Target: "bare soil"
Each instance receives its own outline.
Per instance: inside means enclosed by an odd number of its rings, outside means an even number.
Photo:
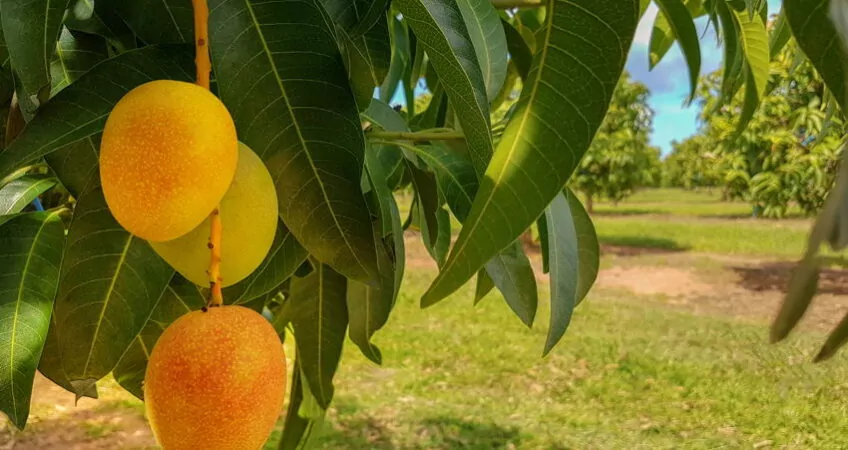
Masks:
[[[74,396],[38,374],[35,380],[30,417],[25,432],[18,431],[9,423],[0,421],[0,450],[96,450],[156,448],[152,434],[144,418],[142,403],[112,383],[99,384],[99,400],[83,398],[75,405]]]

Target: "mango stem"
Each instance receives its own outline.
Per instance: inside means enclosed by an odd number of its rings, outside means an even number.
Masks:
[[[208,6],[206,0],[192,0],[194,17],[196,56],[196,84],[208,90],[210,86],[211,63],[209,55],[208,36]],[[219,306],[223,304],[222,285],[222,279],[220,273],[222,224],[220,216],[220,205],[217,205],[210,215],[211,228],[208,246],[211,254],[208,271],[210,284],[210,292],[208,302],[208,306]]]
[[[210,82],[211,64],[208,47],[208,8],[206,0],[193,0],[194,21],[196,52],[196,84],[209,90],[210,86]]]

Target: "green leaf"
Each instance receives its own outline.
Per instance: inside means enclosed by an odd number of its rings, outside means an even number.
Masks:
[[[393,269],[387,260],[385,272],[382,276],[383,280],[380,287],[375,288],[365,284],[350,280],[347,289],[347,306],[350,321],[349,333],[351,341],[358,346],[362,354],[376,364],[382,364],[382,355],[379,349],[370,342],[374,333],[384,326],[389,316],[393,302]]]
[[[493,100],[497,95],[506,77],[507,61],[507,44],[506,37],[497,12],[490,0],[456,0],[475,50],[489,101]]]
[[[746,88],[745,101],[737,130],[742,131],[758,107],[765,93],[768,84],[770,59],[768,43],[768,34],[760,15],[750,16],[745,12],[734,12],[734,16],[739,32],[741,47],[744,53],[746,63]]]
[[[75,394],[77,400],[83,397],[87,397],[97,399],[98,395],[96,383],[91,383],[82,387],[86,388],[77,394],[74,387],[69,380],[62,364],[61,356],[59,352],[59,345],[60,337],[57,335],[55,314],[52,313],[48,332],[41,359],[38,365],[38,371],[47,378],[67,391]]]
[[[745,63],[743,50],[739,38],[739,32],[734,21],[733,14],[727,5],[722,2],[717,2],[716,7],[716,11],[721,27],[724,45],[724,51],[723,72],[721,84],[721,97],[715,108],[718,109],[723,103],[728,102],[735,96],[736,91],[740,85],[739,81]]]
[[[400,11],[415,33],[430,58],[430,63],[437,72],[465,133],[470,157],[478,174],[482,175],[485,171],[492,154],[493,145],[490,130],[490,120],[486,86],[474,46],[464,22],[459,6],[454,2],[437,2],[433,0],[396,0],[392,3]]]
[[[296,358],[294,366],[291,385],[290,398],[286,413],[281,439],[278,446],[278,450],[293,450],[304,449],[306,444],[309,439],[310,431],[313,426],[313,422],[299,414],[299,410],[302,404],[304,395],[303,390],[309,388],[303,384],[299,361]]]
[[[124,353],[142,329],[174,272],[144,241],[131,235],[120,227],[109,212],[100,187],[95,186],[82,194],[78,201],[69,230],[57,300],[54,309],[60,356],[65,373],[78,394],[82,392],[82,387],[90,385],[112,371]]]
[[[72,196],[77,197],[92,183],[98,182],[99,178],[98,167],[98,152],[101,134],[96,134],[67,145],[47,155],[45,159],[48,164],[64,186]]]
[[[436,225],[427,224],[423,224],[427,227],[422,226],[422,239],[425,246],[439,267],[444,264],[449,251],[451,239],[451,224],[450,213],[444,208],[439,206],[432,217]],[[435,231],[430,227],[435,226]]]
[[[652,70],[662,60],[677,38],[673,28],[666,16],[664,12],[657,15],[653,26],[649,50],[649,68]],[[691,18],[696,18],[706,14],[702,4],[702,0],[677,0],[684,2]],[[646,8],[650,1],[643,3],[643,8]]]
[[[432,305],[454,292],[476,273],[486,262],[517,239],[540,215],[562,188],[588,148],[605,115],[614,90],[623,70],[638,18],[639,1],[601,0],[554,0],[547,9],[547,24],[539,50],[515,111],[481,184],[468,217],[448,260],[422,300],[424,306]]]
[[[508,22],[502,19],[502,26],[504,30],[508,50],[511,61],[515,64],[515,67],[522,80],[526,80],[532,64],[533,55],[527,43],[519,32]]]
[[[130,1],[118,0],[94,0],[96,2],[106,1],[126,23],[129,27],[141,40],[150,45],[155,44],[188,43],[194,41],[194,29],[192,0],[134,0]],[[209,8],[213,8],[210,3]]]
[[[433,249],[433,245],[437,242],[440,229],[437,213],[440,208],[441,204],[438,185],[434,174],[416,167],[411,161],[406,162],[407,169],[411,175],[417,201],[417,216],[424,241],[432,255]],[[439,258],[435,259],[439,262]]]
[[[366,169],[373,188],[376,192],[381,209],[380,221],[390,223],[389,229],[392,239],[392,246],[385,242],[384,247],[388,247],[394,268],[394,291],[392,297],[392,305],[397,300],[405,268],[405,250],[404,231],[397,203],[386,181],[388,181],[384,166],[374,153],[374,148],[372,147],[366,152]],[[387,229],[383,225],[383,230]]]
[[[563,336],[570,323],[573,311],[578,301],[578,280],[581,265],[578,250],[578,238],[569,202],[564,194],[557,196],[545,212],[546,221],[549,225],[547,237],[550,251],[549,255],[551,302],[550,324],[543,354],[547,355]]]
[[[108,57],[107,50],[105,43],[101,38],[80,33],[74,34],[64,27],[58,42],[55,45],[55,54],[51,63],[52,95],[54,95],[69,85],[87,71]]]
[[[494,284],[503,295],[508,305],[527,327],[531,327],[535,317],[538,301],[538,294],[535,277],[530,263],[520,243],[516,241],[494,257],[485,265],[486,271]],[[427,164],[435,170],[438,176],[438,184],[448,204],[458,220],[465,221],[470,210],[478,185],[471,163],[466,159],[443,146],[431,145],[432,146],[406,147],[415,153]],[[449,220],[446,213],[439,220],[439,224]],[[439,232],[439,236],[449,235],[449,227],[446,234]],[[437,257],[440,267],[444,263]],[[486,288],[485,283],[480,290]]]
[[[55,185],[57,180],[53,177],[40,175],[27,175],[12,181],[0,189],[0,215],[14,214],[22,211],[30,203]]]
[[[352,37],[342,30],[339,33],[344,43],[344,57],[350,80],[360,110],[367,109],[373,96],[375,88],[381,86],[388,74],[392,50],[389,41],[389,32],[387,21],[383,20],[374,25],[364,34],[357,37]]]
[[[791,331],[804,315],[809,307],[816,292],[820,274],[819,262],[813,258],[807,257],[795,267],[790,279],[786,298],[779,311],[777,316],[772,324],[770,332],[770,338],[772,342],[777,342],[786,338]]]
[[[0,103],[5,104],[10,100],[14,92],[14,83],[8,50],[3,35],[2,30],[0,30]]]
[[[55,49],[54,44],[59,36],[63,15],[70,0],[0,0],[0,19],[7,49],[13,68],[20,80],[23,96],[37,107],[49,98],[50,72],[49,62]]]
[[[4,330],[0,338],[0,408],[18,429],[23,429],[26,424],[30,407],[30,399],[35,372],[41,356],[49,326],[52,306],[58,283],[64,237],[64,226],[57,210],[17,216],[0,226],[0,266],[6,271],[0,278],[0,329]]]
[[[549,273],[549,266],[550,252],[548,234],[549,233],[547,221],[545,216],[541,216],[536,222],[539,243],[542,260],[542,270],[545,274]]]
[[[846,81],[845,71],[848,58],[833,23],[828,15],[830,0],[785,0],[783,4],[787,20],[794,36],[800,48],[809,59],[834,95],[843,111],[848,110],[845,85]]]
[[[104,37],[121,52],[136,46],[134,33],[118,15],[112,6],[112,0],[77,0],[75,5],[83,5],[79,8],[75,7],[66,15],[64,24],[70,29]],[[89,5],[94,4],[93,11]]]
[[[261,156],[275,181],[282,219],[300,243],[315,257],[348,277],[368,283],[378,280],[376,250],[365,200],[360,188],[364,154],[364,141],[357,108],[329,17],[314,0],[284,0],[272,2],[253,0],[214,0],[209,2],[211,52],[221,98],[233,116],[241,140]],[[280,20],[286,20],[286,27],[278,26]]]
[[[478,304],[495,286],[493,281],[486,270],[479,270],[477,276],[477,281],[475,290],[475,294],[474,305]]]
[[[381,222],[387,222],[391,234],[395,236],[393,244],[403,252],[403,232],[396,203],[386,183],[385,171],[373,149],[370,145],[366,150],[366,167],[370,184],[375,191],[380,205],[379,219],[375,226],[375,241],[379,243],[380,286],[372,286],[350,280],[347,286],[347,308],[349,315],[349,336],[365,356],[377,364],[382,364],[382,356],[378,348],[371,343],[371,339],[376,332],[385,325],[398,294],[404,268],[404,262],[397,259],[393,262],[385,248],[382,233],[383,227]],[[400,271],[400,276],[396,275],[396,271]]]
[[[99,64],[51,99],[11,145],[0,153],[0,177],[22,166],[70,144],[100,133],[112,108],[128,91],[141,84],[156,79],[174,79],[188,81],[194,79],[193,58],[185,46],[155,46],[127,52]]]
[[[293,278],[291,285],[291,300],[294,311],[292,322],[299,359],[301,363],[306,381],[321,408],[326,410],[332,400],[334,389],[332,381],[340,361],[348,320],[348,314],[346,304],[346,278],[326,265],[318,263],[311,274],[304,278]]]
[[[590,216],[575,194],[566,189],[569,206],[577,237],[579,262],[579,270],[577,284],[577,306],[581,303],[586,297],[597,278],[600,266],[600,248],[597,234]]]
[[[198,286],[175,274],[165,290],[156,302],[154,308],[141,331],[136,335],[130,346],[123,355],[113,371],[114,378],[122,387],[138,398],[143,400],[143,382],[147,365],[152,349],[165,329],[179,317],[190,312],[203,308],[207,303]]]
[[[677,40],[680,45],[690,73],[690,94],[689,101],[694,99],[700,74],[701,60],[699,39],[692,15],[681,0],[656,0],[664,17],[667,21],[672,34]],[[662,56],[655,54],[655,49],[651,49],[651,61],[654,66]],[[654,40],[652,35],[651,43],[653,47]],[[654,30],[657,31],[656,24]]]
[[[834,330],[832,331],[827,340],[814,359],[815,362],[820,362],[829,359],[836,354],[837,351],[848,342],[848,314],[846,314]]]
[[[390,5],[390,0],[367,0],[361,1],[357,4],[358,10],[358,22],[350,29],[349,34],[354,37],[360,36],[366,33],[380,21],[385,21],[387,12]],[[366,9],[361,5],[365,3]]]
[[[223,295],[227,304],[244,304],[270,293],[293,275],[308,257],[308,252],[297,241],[283,223],[279,221],[274,240],[268,254],[258,268],[248,277],[236,284],[223,289]]]
[[[398,88],[401,81],[407,71],[407,66],[413,64],[410,60],[410,50],[408,34],[405,26],[400,20],[395,17],[389,17],[389,26],[392,50],[391,61],[388,74],[383,84],[380,88],[380,100],[387,103],[390,102]]]
[[[538,302],[538,296],[536,282],[532,267],[520,243],[516,241],[485,264],[486,271],[504,297],[508,305],[527,327],[532,327],[535,318]]]
[[[774,60],[783,49],[792,37],[792,31],[787,21],[785,9],[782,7],[780,12],[770,33],[769,43],[770,55],[770,60]]]

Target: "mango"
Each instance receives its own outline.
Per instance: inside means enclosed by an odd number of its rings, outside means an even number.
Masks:
[[[222,285],[227,286],[237,283],[248,276],[260,265],[270,249],[273,242],[278,221],[278,205],[275,187],[271,176],[260,158],[246,145],[239,143],[238,163],[233,181],[229,189],[221,200],[220,207],[222,226],[221,269]],[[209,278],[207,274],[210,258],[208,244],[212,220],[207,218],[196,228],[184,236],[168,242],[151,242],[153,249],[185,278],[199,285],[208,286]]]
[[[223,103],[206,89],[190,83],[168,80],[156,80],[139,86],[130,91],[115,105],[106,122],[100,146],[100,177],[106,202],[117,222],[129,232],[148,241],[168,241],[184,235],[194,229],[208,216],[224,195],[231,183],[237,166],[238,142],[233,120]]]
[[[257,312],[240,306],[220,306],[186,314],[167,327],[153,348],[146,371],[143,388],[146,413],[156,439],[164,450],[256,450],[261,448],[269,436],[282,409],[286,385],[286,362],[283,346],[272,325]]]

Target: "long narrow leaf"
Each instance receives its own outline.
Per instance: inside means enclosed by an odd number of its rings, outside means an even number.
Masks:
[[[547,22],[540,48],[515,112],[481,184],[468,218],[445,266],[422,299],[423,306],[432,305],[454,292],[476,273],[487,261],[510,244],[538,218],[551,201],[561,190],[589,146],[606,113],[613,92],[623,70],[638,20],[639,2],[635,0],[554,0],[546,10]]]
[[[283,221],[301,244],[315,257],[351,278],[368,283],[378,280],[377,260],[366,203],[360,188],[364,157],[364,141],[356,105],[330,18],[316,0],[211,0],[210,5],[210,47],[221,99],[228,107],[239,130],[240,139],[262,157],[275,181]]]
[[[18,215],[0,226],[0,266],[6,271],[0,278],[0,332],[0,410],[7,415],[17,428],[23,429],[27,422],[34,376],[42,353],[49,327],[52,307],[58,283],[64,237],[64,227],[57,211]]]

